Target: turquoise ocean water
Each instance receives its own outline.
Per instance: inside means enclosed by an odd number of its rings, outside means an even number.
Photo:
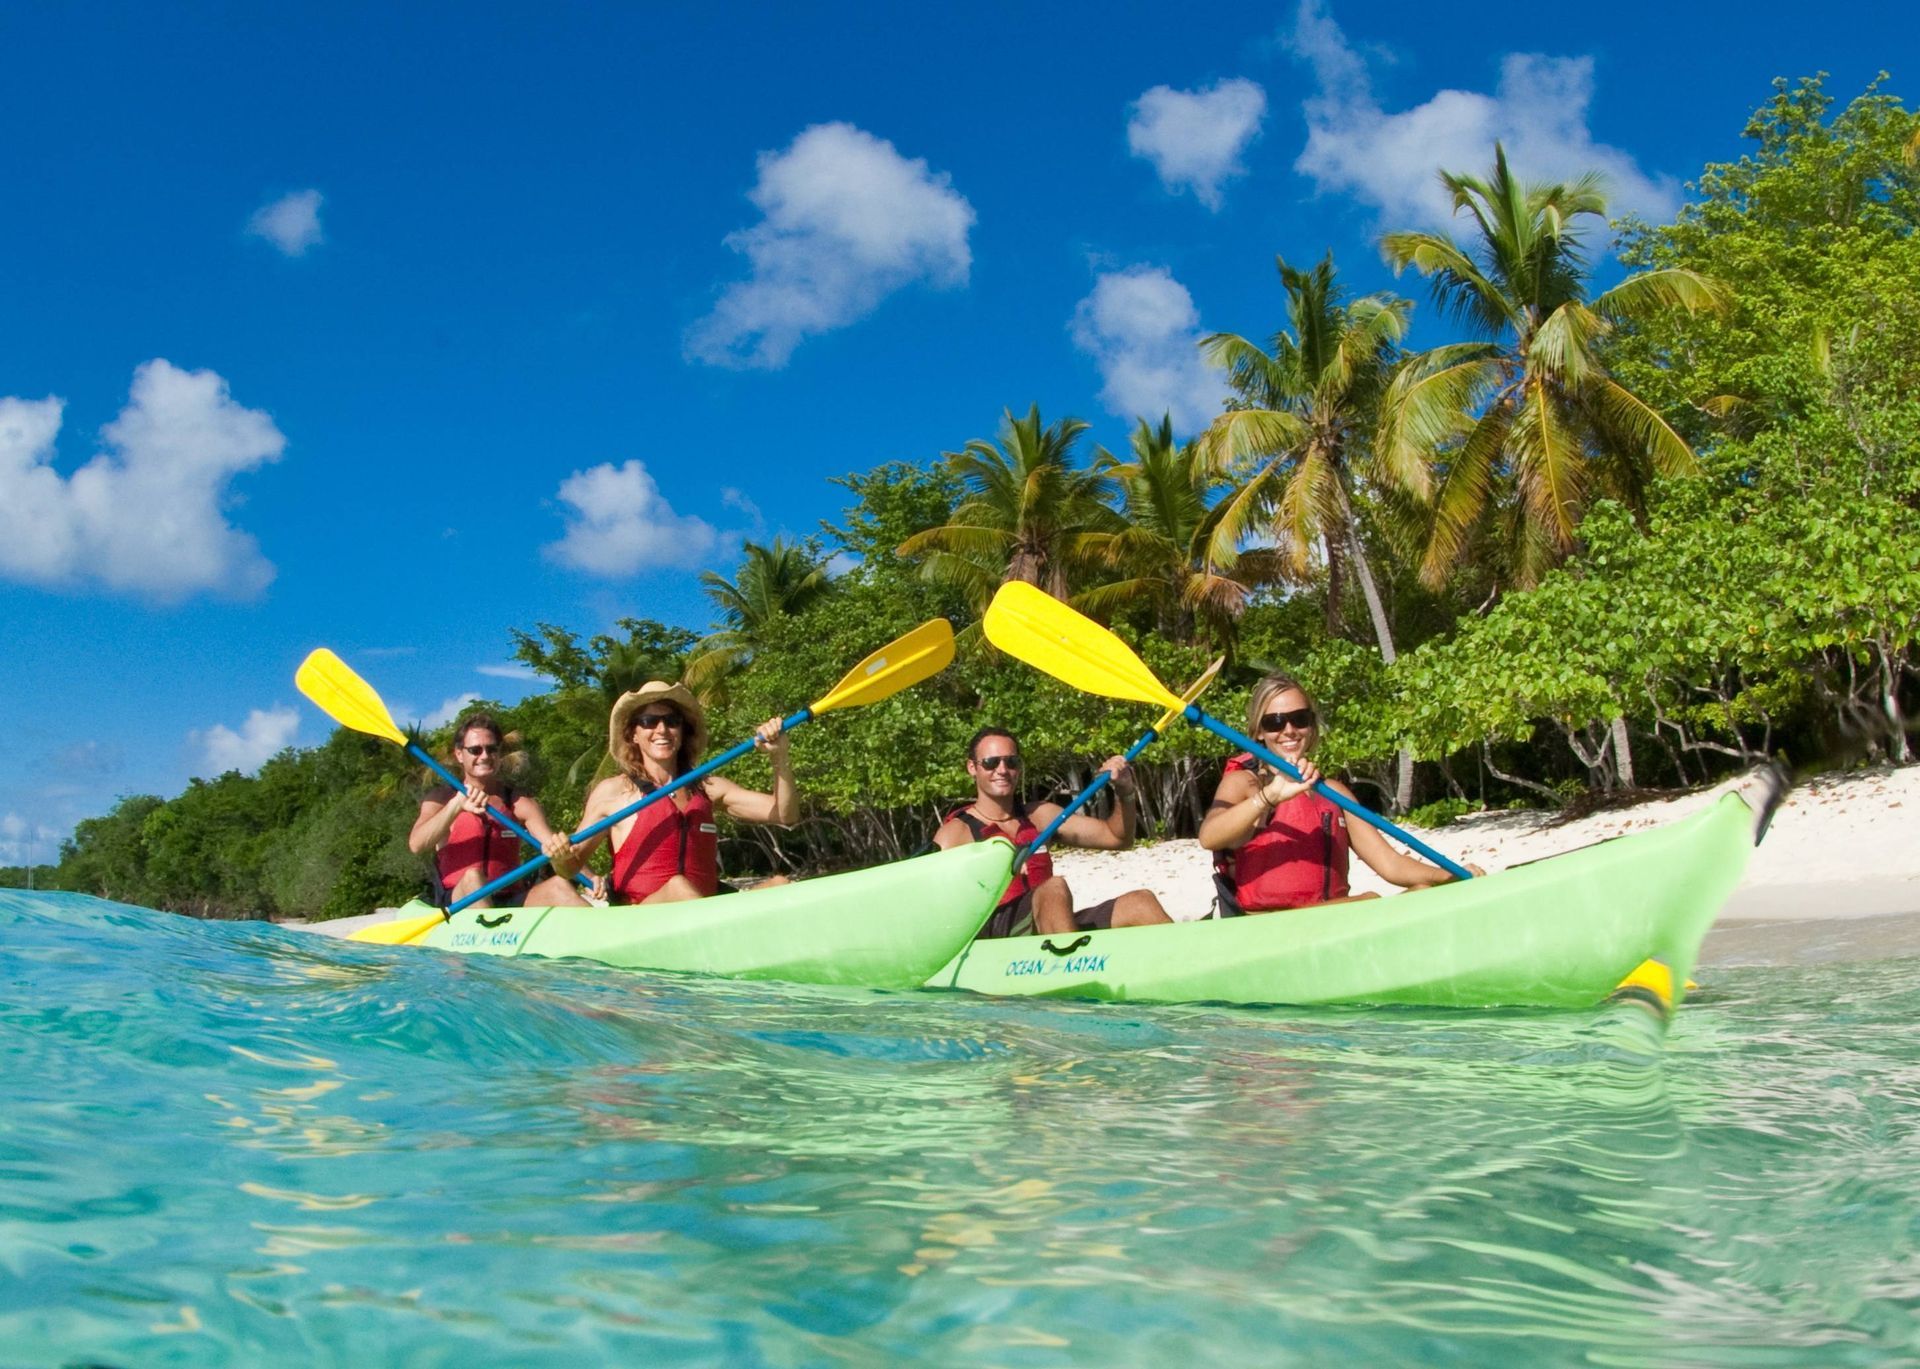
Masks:
[[[0,895],[0,1365],[713,1363],[752,1365],[1300,1363],[1830,1365],[1920,1363],[1920,962],[1720,972],[1665,1038],[1634,1008],[1590,1015],[1127,1008],[721,982],[353,945],[257,924],[207,924],[68,896]]]

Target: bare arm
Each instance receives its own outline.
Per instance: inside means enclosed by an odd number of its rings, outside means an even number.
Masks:
[[[774,785],[772,794],[749,790],[721,776],[710,777],[705,783],[708,796],[729,816],[740,821],[789,827],[800,818],[800,808],[797,786],[791,771],[788,743],[779,718],[769,720],[756,730],[755,746],[769,755],[772,763]]]
[[[1422,888],[1453,881],[1455,877],[1447,871],[1397,849],[1375,828],[1362,820],[1349,817],[1347,824],[1350,848],[1384,880],[1404,888]],[[1329,786],[1356,803],[1352,792],[1343,784],[1329,780]],[[1472,866],[1468,866],[1475,874],[1484,873]]]
[[[544,849],[546,844],[555,834],[547,817],[538,800],[529,795],[521,795],[514,802],[512,814],[535,839],[536,843]]]
[[[570,879],[583,868],[585,851],[591,849],[591,840],[581,848],[575,848],[567,835],[554,832],[539,802],[530,795],[523,795],[515,800],[513,815],[535,839],[535,844],[550,860],[555,872]]]
[[[425,855],[436,851],[445,843],[453,825],[462,812],[484,813],[486,795],[475,786],[465,790],[437,790],[423,801],[408,840],[410,850],[417,855]]]
[[[1299,781],[1281,774],[1230,769],[1222,777],[1198,835],[1200,846],[1209,851],[1236,850],[1263,829],[1276,807],[1312,787],[1321,775],[1311,761],[1302,761]]]
[[[632,801],[633,785],[623,776],[615,776],[598,782],[589,792],[584,807],[581,826],[586,827],[598,822]],[[576,868],[583,864],[586,858],[608,835],[605,830],[578,843],[564,842]],[[555,858],[556,869],[561,868],[561,858]]]
[[[1105,819],[1092,818],[1083,811],[1069,818],[1059,829],[1057,839],[1071,845],[1098,850],[1126,850],[1133,844],[1137,822],[1137,789],[1131,768],[1123,757],[1115,756],[1104,763],[1100,769],[1113,775],[1110,786],[1114,794],[1112,809]],[[1054,805],[1041,805],[1050,812],[1044,821],[1036,810],[1034,817],[1037,826],[1044,827],[1060,809]]]

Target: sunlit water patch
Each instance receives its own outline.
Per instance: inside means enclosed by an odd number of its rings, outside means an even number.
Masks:
[[[347,944],[255,924],[208,924],[60,896],[0,897],[0,1364],[719,1362],[755,1365],[1306,1363],[1876,1364],[1920,1359],[1920,963],[1717,972],[1662,1044],[1639,1010],[1593,1015],[1132,1008],[735,983]]]

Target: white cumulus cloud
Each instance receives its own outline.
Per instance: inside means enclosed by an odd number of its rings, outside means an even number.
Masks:
[[[1092,292],[1078,304],[1070,329],[1075,344],[1094,359],[1104,381],[1101,396],[1110,412],[1126,418],[1143,417],[1157,422],[1163,413],[1170,413],[1176,430],[1192,433],[1207,425],[1220,411],[1227,389],[1223,373],[1202,361],[1197,344],[1203,335],[1197,310],[1188,290],[1163,267],[1138,266],[1098,276]]]
[[[198,749],[197,774],[211,778],[234,770],[249,773],[292,743],[298,730],[299,714],[291,707],[277,706],[268,710],[252,709],[238,730],[220,724],[188,733],[189,746]]]
[[[969,202],[922,159],[904,157],[887,141],[844,122],[807,127],[785,151],[761,153],[750,199],[763,216],[760,222],[728,235],[725,244],[748,259],[749,276],[726,287],[711,312],[688,330],[685,352],[693,360],[729,367],[781,368],[802,339],[843,327],[868,315],[889,295],[917,281],[945,289],[966,284],[971,263],[968,235],[976,216]]]
[[[30,822],[10,810],[0,820],[0,864],[22,866],[29,864],[45,865],[57,862],[62,832],[55,828]]]
[[[1180,91],[1161,84],[1145,92],[1133,105],[1127,131],[1130,152],[1151,162],[1165,188],[1173,194],[1189,189],[1208,210],[1218,211],[1222,204],[1221,187],[1225,181],[1244,172],[1241,155],[1258,132],[1266,111],[1266,95],[1258,83],[1235,77],[1200,90]]]
[[[174,602],[204,590],[244,597],[261,591],[275,574],[253,538],[226,521],[232,477],[281,457],[286,441],[267,414],[235,404],[223,379],[212,371],[184,371],[159,358],[136,369],[127,406],[101,432],[105,449],[67,478],[54,469],[54,441],[62,422],[63,400],[0,398],[0,578],[65,588],[89,585]]]
[[[571,475],[559,485],[556,497],[566,508],[567,528],[561,540],[543,548],[547,556],[559,564],[603,578],[624,578],[648,567],[693,565],[700,562],[719,544],[720,534],[703,519],[675,513],[641,460],[629,460],[617,466],[608,462]]]
[[[287,257],[298,257],[325,241],[318,213],[324,198],[315,188],[290,193],[259,208],[248,220],[247,232],[270,243]]]
[[[1372,90],[1366,63],[1318,0],[1302,0],[1291,42],[1292,50],[1313,68],[1319,92],[1304,103],[1309,139],[1294,168],[1325,192],[1345,193],[1377,209],[1392,226],[1445,227],[1451,219],[1450,199],[1437,177],[1440,170],[1484,175],[1493,162],[1495,141],[1503,143],[1515,173],[1527,180],[1570,180],[1592,171],[1605,177],[1611,212],[1633,211],[1659,219],[1678,205],[1679,185],[1673,178],[1645,173],[1628,152],[1595,141],[1586,123],[1595,85],[1592,58],[1515,53],[1504,56],[1494,94],[1445,88],[1415,108],[1389,114]]]
[[[477,693],[463,692],[445,700],[437,707],[418,720],[424,728],[437,728],[451,724],[470,705],[479,701],[480,697]]]

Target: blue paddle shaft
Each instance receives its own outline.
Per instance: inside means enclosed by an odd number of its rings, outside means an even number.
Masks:
[[[1434,850],[1390,821],[1351,800],[1321,780],[1312,786],[1315,791],[1347,812],[1407,845],[1460,880],[1472,879],[1472,873],[1456,862]],[[1302,776],[1297,768],[1272,751],[1194,706],[1189,704],[1183,715],[1187,721],[1234,742],[1289,777],[1298,780]]]
[[[1066,820],[1083,807],[1112,780],[1112,772],[1103,770],[1095,778],[1092,783],[1075,798],[1039,833],[1031,844],[1018,854],[1012,868],[1015,875],[1032,856],[1044,849],[1048,841]],[[1150,727],[1125,754],[1125,760],[1130,764],[1160,734]]]
[[[464,792],[465,786],[447,770],[429,753],[415,743],[409,742],[407,746],[408,751],[424,763],[455,790],[456,794]],[[540,844],[531,833],[511,817],[504,809],[495,807],[490,803],[488,807],[488,815],[528,844],[537,848]],[[591,881],[582,873],[575,876],[576,880],[584,888],[591,888]]]
[[[596,835],[651,804],[700,780],[754,748],[756,738],[748,739],[668,783],[651,791],[626,807],[581,829],[568,839],[575,845]],[[498,890],[514,883],[548,863],[549,858],[544,852],[516,869],[484,886],[449,907],[444,914],[448,919],[466,907]],[[802,709],[782,721],[783,732],[789,731],[813,718],[811,707]]]

